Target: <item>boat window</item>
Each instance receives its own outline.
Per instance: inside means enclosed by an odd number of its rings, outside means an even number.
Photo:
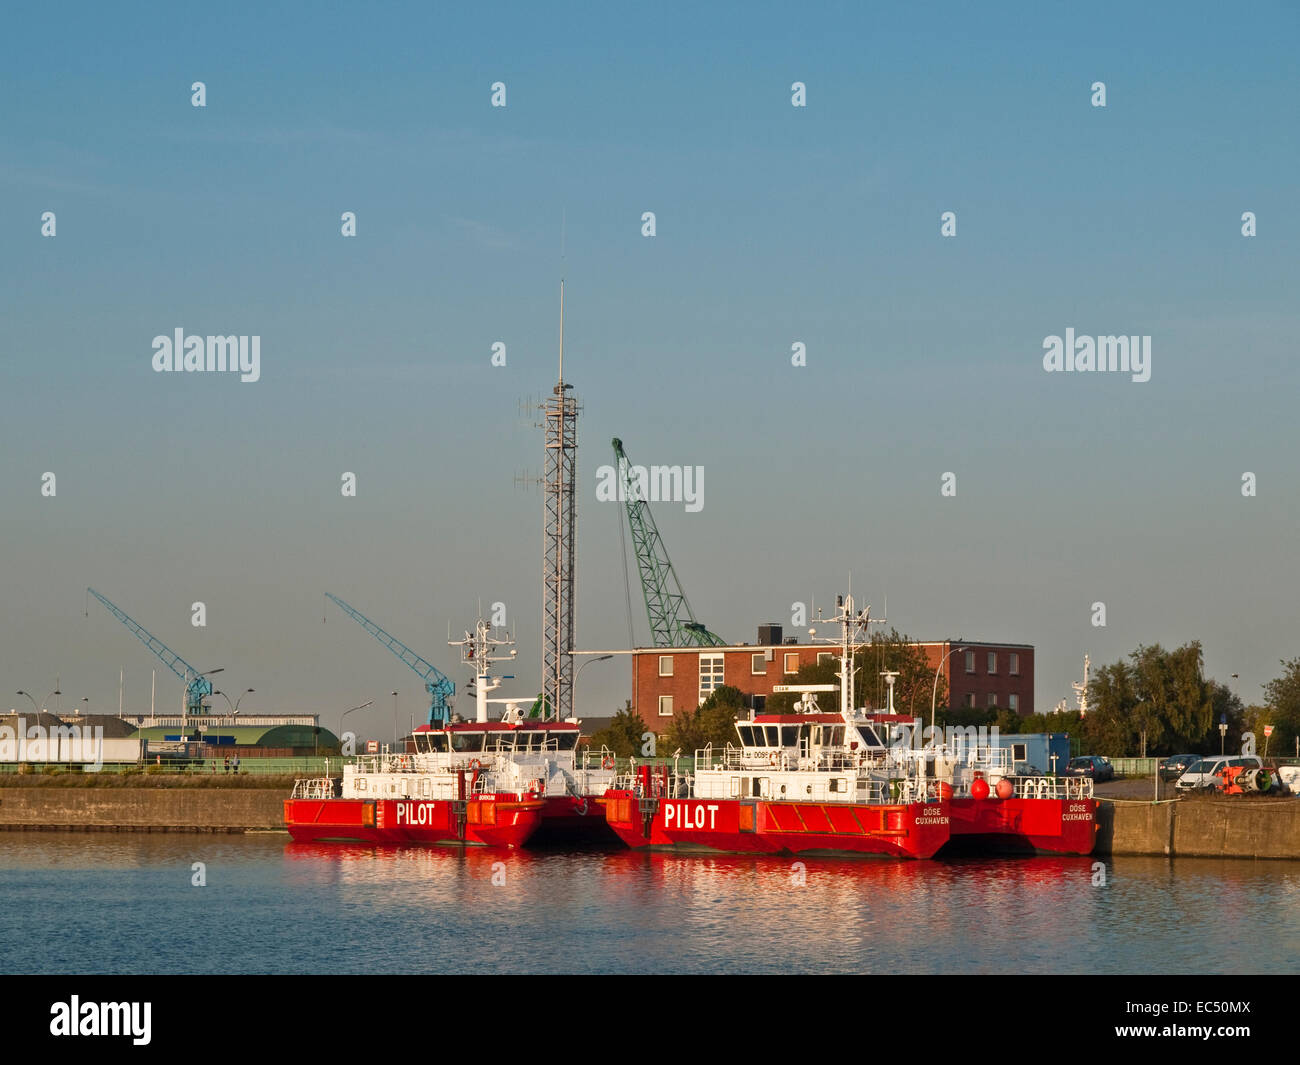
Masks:
[[[798,746],[799,740],[799,725],[787,725],[782,727],[782,741],[781,745],[784,747],[793,747]]]
[[[459,753],[480,752],[483,748],[484,734],[480,733],[459,732],[451,734],[452,749]]]
[[[448,741],[446,733],[433,733],[426,734],[427,744],[427,749],[431,752],[446,752],[448,749]]]
[[[737,733],[741,743],[745,747],[753,746],[753,741],[752,726],[737,724]]]
[[[780,730],[778,726],[772,725],[765,726],[766,734],[766,746],[771,747],[780,747]]]
[[[487,746],[489,750],[501,752],[509,752],[516,748],[516,736],[509,732],[497,732],[487,735]]]
[[[579,734],[576,732],[557,733],[556,736],[558,750],[564,751],[575,750]]]
[[[863,741],[866,745],[878,747],[884,745],[871,727],[860,727],[859,730]]]

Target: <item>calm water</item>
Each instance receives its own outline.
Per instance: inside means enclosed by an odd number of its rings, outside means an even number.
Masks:
[[[803,887],[789,860],[637,854],[628,851],[495,853],[480,849],[395,849],[290,843],[285,836],[214,836],[0,832],[0,973],[115,973],[728,972],[1147,972],[1300,971],[1300,863],[1128,858],[1105,863],[1106,886],[1093,886],[1092,859],[931,862],[807,860]],[[205,862],[207,887],[191,886],[193,862]]]

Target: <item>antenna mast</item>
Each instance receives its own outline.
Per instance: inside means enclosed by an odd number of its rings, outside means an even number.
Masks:
[[[574,663],[570,652],[575,642],[576,424],[579,406],[563,376],[564,320],[564,280],[560,287],[560,356],[559,379],[544,407],[546,457],[543,479],[544,512],[543,643],[541,717],[562,720],[573,715],[572,686]]]

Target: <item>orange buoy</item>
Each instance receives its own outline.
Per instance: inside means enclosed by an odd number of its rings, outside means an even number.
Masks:
[[[972,782],[971,789],[971,795],[973,799],[980,800],[986,799],[989,795],[989,787],[987,781],[981,778],[977,778]]]
[[[953,789],[949,781],[938,781],[937,790],[938,797],[942,800],[947,800],[952,798]]]
[[[996,794],[999,799],[1010,799],[1014,793],[1014,785],[1008,778],[1001,778],[996,785]]]

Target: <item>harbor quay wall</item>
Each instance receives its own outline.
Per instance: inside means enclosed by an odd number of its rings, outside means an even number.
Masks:
[[[283,803],[287,793],[282,789],[126,788],[98,788],[6,787],[0,790],[0,829],[38,829],[233,832],[284,828]]]
[[[0,790],[0,830],[38,829],[233,832],[283,829],[283,789],[6,787]],[[1100,801],[1097,855],[1142,855],[1231,858],[1300,859],[1300,799],[1189,799],[1157,803]]]
[[[1156,855],[1190,857],[1300,859],[1300,799],[1236,798],[1226,797],[1186,799],[1156,803],[1101,801],[1098,816],[1099,823],[1096,853],[1103,855]]]

